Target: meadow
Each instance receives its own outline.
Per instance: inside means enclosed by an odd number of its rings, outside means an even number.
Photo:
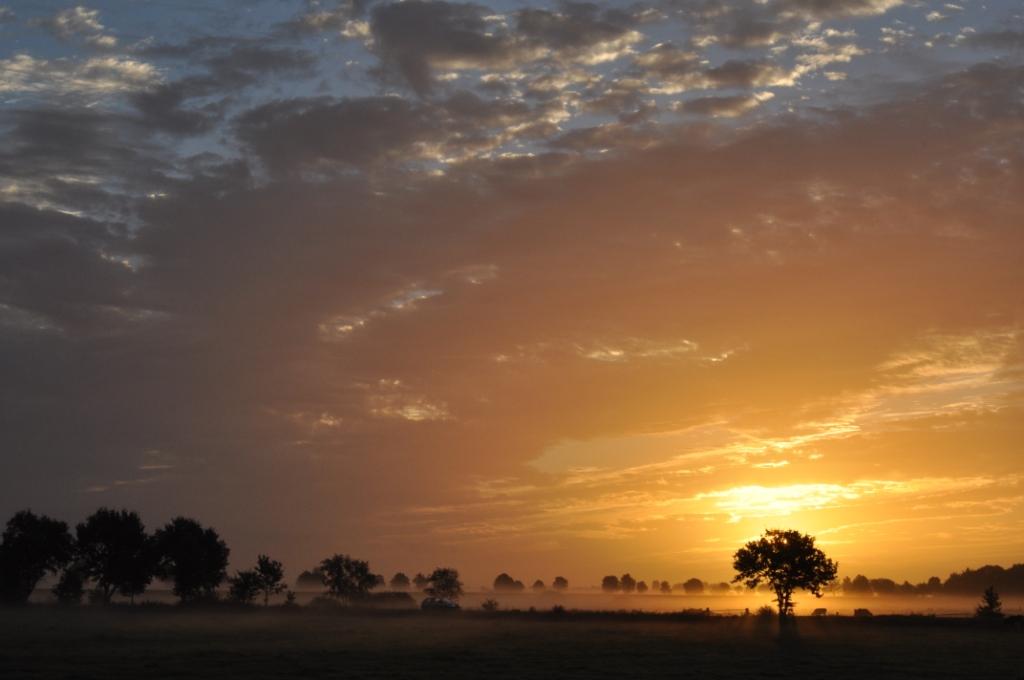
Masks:
[[[671,678],[794,677],[835,678],[1024,678],[1024,631],[1017,625],[928,617],[878,617],[864,621],[847,617],[799,618],[793,632],[780,637],[777,625],[750,617],[689,618],[678,615],[642,614],[460,611],[451,613],[324,611],[279,608],[238,610],[226,607],[202,608],[151,606],[67,608],[36,606],[0,610],[0,677],[7,679],[266,678],[605,678],[632,677]]]

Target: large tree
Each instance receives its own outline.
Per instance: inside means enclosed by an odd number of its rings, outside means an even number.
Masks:
[[[768,585],[775,594],[781,623],[792,613],[793,606],[792,595],[795,590],[803,589],[820,598],[823,594],[822,588],[836,579],[838,565],[816,547],[814,538],[794,530],[782,530],[775,529],[766,531],[762,537],[743,546],[734,554],[734,568],[738,573],[732,582],[742,582],[749,588],[754,589],[763,583]]]
[[[153,545],[139,516],[134,512],[101,508],[76,526],[76,564],[88,578],[94,581],[97,594],[102,602],[109,602],[115,591],[131,598],[143,592],[152,579],[156,566]]]
[[[216,597],[216,588],[225,580],[229,551],[225,543],[212,528],[204,528],[198,521],[178,516],[157,532],[154,539],[158,557],[157,574],[164,578],[171,578],[174,584],[172,592],[184,602]]]
[[[26,510],[17,513],[8,521],[0,542],[0,602],[8,604],[22,604],[26,602],[38,583],[47,572],[55,573],[71,560],[73,552],[73,541],[66,523]]]
[[[323,575],[323,582],[331,595],[340,599],[351,601],[364,598],[372,588],[383,584],[383,577],[371,572],[368,562],[354,559],[345,554],[336,554],[320,562],[320,569]]]
[[[626,572],[619,580],[619,586],[621,591],[625,593],[632,593],[636,588],[636,579]]]
[[[257,559],[256,573],[258,578],[259,590],[263,596],[264,606],[268,606],[270,597],[286,590],[283,566],[280,561],[272,559],[268,555],[260,554]]]
[[[452,568],[436,568],[429,577],[430,585],[426,588],[426,592],[433,597],[439,597],[454,600],[459,598],[463,592],[462,583],[459,579],[459,572]]]

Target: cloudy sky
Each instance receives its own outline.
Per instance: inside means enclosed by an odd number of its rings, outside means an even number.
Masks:
[[[74,522],[99,505],[136,507],[152,527],[181,512],[218,527],[240,567],[262,550],[284,560],[293,574],[333,552],[351,552],[387,573],[454,565],[476,586],[504,569],[525,580],[562,574],[581,585],[624,570],[643,578],[729,577],[731,551],[768,526],[813,532],[848,573],[918,579],[988,562],[1008,564],[1024,556],[1024,16],[1019,0],[936,2],[889,0],[644,0],[628,3],[114,0],[78,5],[48,0],[5,1],[0,17],[0,514],[28,507]]]

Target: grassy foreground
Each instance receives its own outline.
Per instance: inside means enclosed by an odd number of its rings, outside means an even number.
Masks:
[[[483,614],[472,612],[432,615],[418,612],[366,613],[192,610],[166,607],[61,610],[49,606],[0,611],[0,678],[158,679],[163,678],[629,678],[633,677],[698,678],[775,677],[838,678],[992,678],[1024,680],[1024,631],[1007,625],[980,626],[971,621],[892,619],[857,621],[851,619],[799,620],[797,635],[780,638],[774,626],[736,618],[690,620],[661,616]]]

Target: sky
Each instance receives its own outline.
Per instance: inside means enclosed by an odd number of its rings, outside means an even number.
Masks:
[[[786,0],[640,0],[628,3],[236,0],[0,1],[0,516],[28,507],[74,523],[99,506],[136,508],[151,529],[182,513],[214,526],[229,543],[236,569],[265,552],[283,561],[292,577],[335,551],[355,555],[385,574],[455,566],[472,588],[505,571],[526,582],[562,575],[583,586],[611,573],[661,580],[728,580],[735,548],[770,527],[813,533],[844,574],[919,580],[972,566],[1024,562],[1024,11],[1018,1]]]

